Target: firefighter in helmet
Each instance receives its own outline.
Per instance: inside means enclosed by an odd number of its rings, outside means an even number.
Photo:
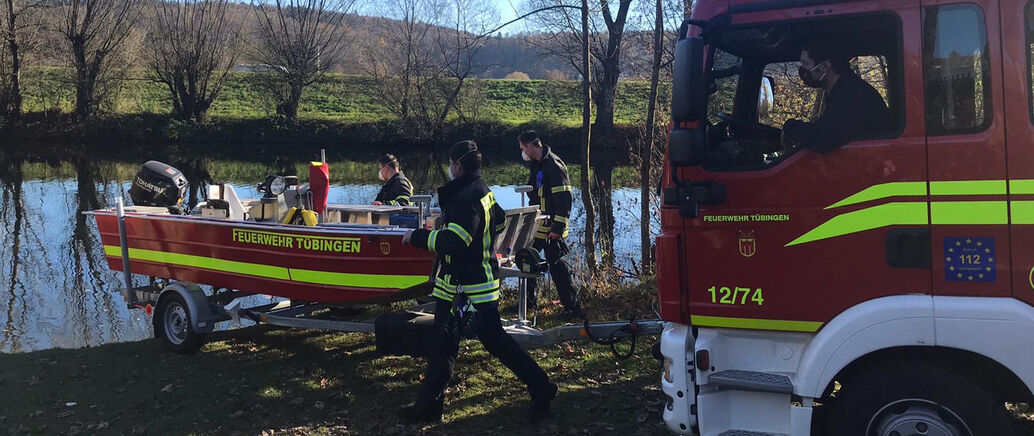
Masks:
[[[444,394],[451,378],[461,338],[476,336],[485,348],[526,384],[531,398],[530,419],[535,420],[548,416],[549,406],[559,389],[538,365],[503,329],[498,310],[500,292],[499,265],[492,248],[497,236],[504,228],[505,214],[480,175],[481,155],[475,142],[467,140],[453,145],[450,150],[449,182],[438,189],[438,196],[443,215],[443,226],[438,230],[417,229],[408,232],[402,242],[436,253],[441,259],[441,265],[431,296],[435,298],[434,339],[426,373],[415,403],[398,411],[400,420],[406,423],[438,422],[442,417]]]

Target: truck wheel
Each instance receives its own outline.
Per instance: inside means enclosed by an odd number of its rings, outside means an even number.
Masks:
[[[190,311],[183,298],[177,293],[173,292],[168,296],[162,299],[156,309],[153,322],[156,336],[162,339],[165,347],[170,350],[182,354],[195,354],[205,342],[206,335],[195,332],[192,327]]]
[[[1002,402],[997,400],[983,383],[939,366],[922,363],[906,363],[883,366],[847,379],[837,397],[831,416],[830,435],[845,436],[978,436],[984,435],[1015,436],[1016,432]]]

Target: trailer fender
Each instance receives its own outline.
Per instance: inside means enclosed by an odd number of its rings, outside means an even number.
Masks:
[[[825,325],[806,346],[797,370],[794,385],[794,393],[803,397],[820,398],[826,387],[841,370],[856,359],[878,350],[904,346],[936,346],[933,297],[928,295],[898,295],[871,300],[847,309]]]
[[[156,307],[160,307],[162,300],[172,293],[179,294],[185,302],[190,313],[190,319],[193,330],[198,333],[211,333],[214,329],[216,323],[232,319],[232,316],[220,307],[209,304],[206,295],[199,285],[188,282],[173,282],[163,288],[158,298]]]

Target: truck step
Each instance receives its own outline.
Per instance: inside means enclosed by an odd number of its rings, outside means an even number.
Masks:
[[[759,372],[736,370],[726,370],[711,374],[709,377],[709,383],[719,386],[736,389],[764,392],[784,393],[788,394],[793,392],[793,386],[789,378],[784,375]]]
[[[730,430],[722,433],[718,436],[786,436],[782,434],[767,433],[751,431],[739,430]]]

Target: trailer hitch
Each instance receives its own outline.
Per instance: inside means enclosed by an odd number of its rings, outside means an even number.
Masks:
[[[630,318],[628,324],[612,331],[609,337],[605,338],[595,336],[592,332],[591,325],[587,318],[583,323],[583,328],[586,335],[592,342],[602,345],[608,346],[615,357],[620,360],[625,360],[629,358],[634,354],[637,342],[637,338],[643,331],[635,318]],[[630,340],[630,345],[627,352],[618,352],[616,345],[625,338],[624,332]]]

